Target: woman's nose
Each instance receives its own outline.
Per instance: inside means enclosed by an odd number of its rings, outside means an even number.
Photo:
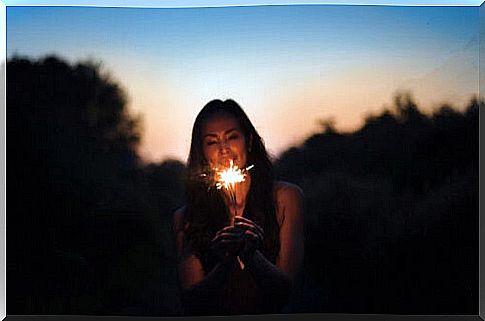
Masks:
[[[229,146],[228,142],[225,140],[223,140],[221,141],[219,146],[221,151],[226,151],[228,150]]]

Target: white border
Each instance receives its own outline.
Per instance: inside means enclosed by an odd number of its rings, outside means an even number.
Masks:
[[[6,317],[6,6],[79,6],[102,7],[131,7],[170,8],[199,7],[257,6],[264,5],[293,5],[316,4],[339,5],[367,5],[410,6],[473,6],[480,7],[485,0],[386,0],[375,1],[343,0],[324,1],[314,0],[240,0],[54,0],[46,1],[24,0],[0,0],[0,103],[3,108],[3,129],[0,136],[0,148],[5,152],[0,162],[3,172],[0,178],[0,184],[5,189],[0,195],[0,201],[3,206],[0,216],[0,321]],[[484,314],[483,305],[481,301],[482,280],[480,271],[481,265],[481,247],[479,243],[479,316]],[[479,221],[481,221],[481,208],[479,204]]]
[[[3,108],[3,118],[2,123],[3,129],[0,136],[0,149],[3,149],[4,153],[0,160],[1,167],[3,171],[2,175],[0,177],[0,185],[4,188],[3,193],[0,194],[0,201],[2,205],[0,217],[0,318],[3,319],[6,315],[6,181],[6,101],[6,5],[0,1],[0,104]]]

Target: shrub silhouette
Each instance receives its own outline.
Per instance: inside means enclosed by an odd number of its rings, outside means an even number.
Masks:
[[[145,314],[176,311],[176,302],[160,299],[164,291],[162,277],[173,280],[169,264],[161,264],[164,257],[170,258],[170,244],[160,236],[163,229],[163,219],[174,205],[156,203],[149,192],[148,178],[142,174],[136,150],[141,136],[141,119],[126,112],[127,98],[122,88],[94,62],[70,64],[55,56],[51,56],[36,61],[17,57],[7,62],[7,81],[8,193],[8,261],[9,299],[7,303],[8,314],[125,314],[130,313]]]
[[[478,312],[478,269],[478,107],[483,104],[473,97],[463,113],[446,105],[428,116],[421,112],[409,94],[397,94],[392,110],[384,110],[381,114],[368,116],[363,127],[349,135],[327,130],[308,138],[300,147],[293,147],[281,155],[275,164],[280,178],[301,184],[307,199],[306,268],[310,284],[319,284],[312,291],[327,293],[320,300],[307,305],[306,310],[330,312],[428,314],[453,313],[473,314]]]
[[[17,57],[7,61],[7,211],[7,314],[170,315],[180,313],[171,226],[171,213],[184,202],[183,182],[186,165],[174,159],[155,164],[142,164],[136,152],[142,133],[141,118],[128,113],[126,106],[128,100],[121,86],[94,63],[70,64],[55,56],[35,60]],[[474,97],[463,112],[447,104],[430,114],[423,113],[409,94],[397,94],[392,107],[367,117],[364,126],[352,133],[338,133],[331,120],[322,121],[322,131],[310,137],[300,146],[291,147],[274,162],[278,177],[301,185],[306,195],[306,240],[305,273],[287,311],[294,312],[396,313],[413,314],[478,314],[478,109],[484,104]]]

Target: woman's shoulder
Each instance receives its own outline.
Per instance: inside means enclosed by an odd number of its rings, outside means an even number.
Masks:
[[[278,200],[282,199],[283,200],[289,199],[302,198],[303,196],[303,191],[298,185],[291,183],[283,181],[276,181],[275,184],[275,192],[277,199]]]
[[[182,206],[173,213],[172,221],[173,223],[173,230],[176,232],[183,231],[186,227],[185,216],[186,210],[186,206]]]
[[[304,195],[302,189],[298,185],[283,181],[276,181],[275,184],[275,195],[277,210],[277,217],[280,227],[285,220],[285,217],[289,215],[292,216],[296,215],[298,216],[302,214],[302,207]]]

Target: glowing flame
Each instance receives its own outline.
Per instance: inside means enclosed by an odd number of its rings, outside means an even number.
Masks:
[[[244,169],[240,169],[234,164],[232,159],[228,168],[221,171],[216,171],[216,187],[219,189],[224,188],[228,190],[232,190],[235,188],[235,184],[245,181],[246,172],[254,166],[252,165]]]

